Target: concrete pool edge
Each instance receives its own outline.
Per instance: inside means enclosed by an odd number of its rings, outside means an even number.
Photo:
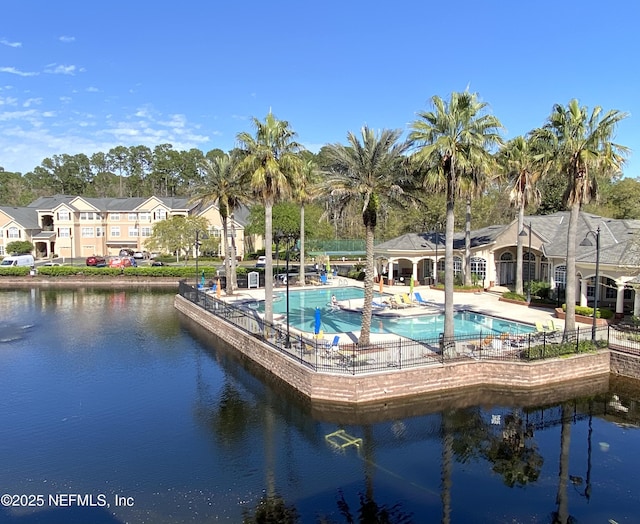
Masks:
[[[357,405],[476,386],[505,387],[524,390],[609,374],[611,370],[609,350],[532,362],[475,360],[440,363],[422,367],[405,369],[392,369],[356,375],[334,372],[316,371],[305,366],[288,356],[275,350],[267,344],[219,318],[181,296],[176,294],[174,305],[176,309],[230,345],[243,355],[288,384],[310,400]]]

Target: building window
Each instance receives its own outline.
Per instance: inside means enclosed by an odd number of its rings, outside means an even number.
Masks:
[[[18,228],[16,227],[9,227],[7,231],[7,238],[10,239],[19,239],[20,237],[20,232]]]
[[[139,220],[141,221],[150,222],[151,218],[151,216],[149,212],[143,212],[139,213]]]
[[[62,221],[66,221],[70,220],[70,214],[68,210],[63,210],[65,209],[58,211],[57,216],[58,220]]]
[[[114,221],[119,221],[120,219],[120,213],[111,213],[110,215],[110,219]]]
[[[133,213],[129,212],[127,216],[128,217],[128,221],[135,221],[139,218],[138,217],[137,213]]]
[[[530,281],[535,280],[536,257],[535,254],[527,252],[528,253],[523,253],[523,281],[526,282]]]
[[[456,275],[460,275],[462,272],[462,258],[457,256],[453,256],[453,266],[454,276]]]
[[[150,237],[152,234],[152,228],[148,226],[144,226],[140,228],[142,238],[143,237]]]
[[[96,227],[96,237],[103,237],[104,235],[104,228],[102,227]]]
[[[560,265],[556,266],[554,274],[554,279],[556,287],[565,287],[566,283],[566,265]]]
[[[130,226],[128,229],[128,235],[130,238],[133,237],[138,237],[138,228],[135,226]]]
[[[606,299],[617,299],[617,286],[616,281],[610,278],[606,278],[603,284],[605,286],[605,290],[604,294]]]
[[[92,212],[81,212],[78,218],[82,221],[94,220],[94,219],[98,218],[97,214],[96,214]]]
[[[94,228],[92,227],[82,227],[81,230],[81,234],[82,238],[94,238]]]
[[[513,260],[513,256],[512,253],[508,252],[506,252],[502,254],[500,258],[501,261],[511,261]]]
[[[163,220],[167,218],[167,211],[164,209],[158,209],[155,213],[155,218],[158,220]]]
[[[220,229],[214,228],[212,232],[212,236],[215,238],[220,238],[222,233],[222,232]]]
[[[4,245],[0,245],[0,256],[5,256],[6,254]]]
[[[482,280],[486,278],[486,260],[482,258],[478,257],[472,257],[470,263],[471,274],[477,276],[477,279]]]
[[[71,236],[71,228],[58,228],[58,237],[63,238],[70,238]]]
[[[110,236],[113,237],[120,237],[120,227],[118,226],[111,226],[110,231]]]

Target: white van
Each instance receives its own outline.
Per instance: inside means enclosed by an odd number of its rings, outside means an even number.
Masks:
[[[30,267],[34,266],[34,257],[28,253],[24,255],[20,255],[6,256],[0,264],[1,267],[18,266],[25,266]]]

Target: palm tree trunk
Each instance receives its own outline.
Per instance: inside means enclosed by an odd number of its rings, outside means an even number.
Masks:
[[[580,210],[580,203],[576,202],[571,205],[569,219],[567,239],[566,279],[566,313],[564,334],[565,338],[569,332],[575,331],[576,273],[576,241],[577,227]]]
[[[364,280],[364,300],[362,314],[361,334],[358,343],[359,346],[368,346],[370,343],[370,337],[372,313],[373,290],[374,256],[374,227],[368,223],[366,226],[366,268]]]
[[[237,271],[236,256],[237,252],[235,238],[235,222],[234,215],[232,212],[230,216],[231,220],[231,225],[232,229],[231,234],[230,250],[231,268],[231,282],[232,284],[231,291],[237,289]]]
[[[524,201],[522,201],[518,211],[517,240],[516,268],[515,291],[517,294],[524,295],[523,284],[523,243],[520,234],[523,230],[524,226]]]
[[[470,197],[467,197],[466,204],[465,231],[465,257],[464,278],[464,282],[465,286],[471,286],[472,282],[471,275],[471,242],[470,238],[471,234],[471,201]]]
[[[266,259],[265,270],[265,320],[268,324],[273,322],[273,262],[272,260],[273,252],[272,241],[273,243],[272,224],[272,210],[273,206],[272,202],[265,202],[265,255]]]
[[[225,263],[226,293],[230,295],[232,292],[232,282],[230,268],[231,268],[230,259],[230,254],[227,248],[228,228],[229,227],[228,220],[228,216],[222,216],[223,232],[223,244],[225,256]]]
[[[454,267],[453,260],[453,247],[454,225],[455,218],[454,213],[454,201],[455,197],[454,188],[454,174],[452,165],[448,178],[446,213],[445,240],[445,307],[444,336],[447,340],[451,340],[454,335],[454,276],[453,271]]]
[[[300,209],[300,244],[299,275],[299,279],[298,281],[299,285],[304,285],[306,280],[305,273],[305,238],[304,234],[305,228],[305,208],[303,202]]]

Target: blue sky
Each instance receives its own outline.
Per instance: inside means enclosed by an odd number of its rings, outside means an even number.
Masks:
[[[506,140],[542,125],[555,103],[565,104],[574,97],[589,108],[598,105],[631,113],[617,130],[616,141],[634,150],[625,169],[625,176],[640,177],[640,103],[638,79],[640,3],[634,1],[542,0],[536,2],[488,1],[433,2],[428,0],[291,2],[246,0],[242,2],[115,0],[105,3],[70,0],[62,2],[3,0],[0,6],[0,163],[7,171],[29,172],[50,155],[104,152],[115,146],[171,144],[177,149],[232,149],[239,131],[252,131],[250,117],[264,118],[270,109],[298,133],[298,140],[314,152],[326,143],[345,142],[348,131],[358,132],[362,126],[407,130],[419,111],[429,109],[432,95],[448,98],[450,92],[468,89],[478,93],[504,125]]]

